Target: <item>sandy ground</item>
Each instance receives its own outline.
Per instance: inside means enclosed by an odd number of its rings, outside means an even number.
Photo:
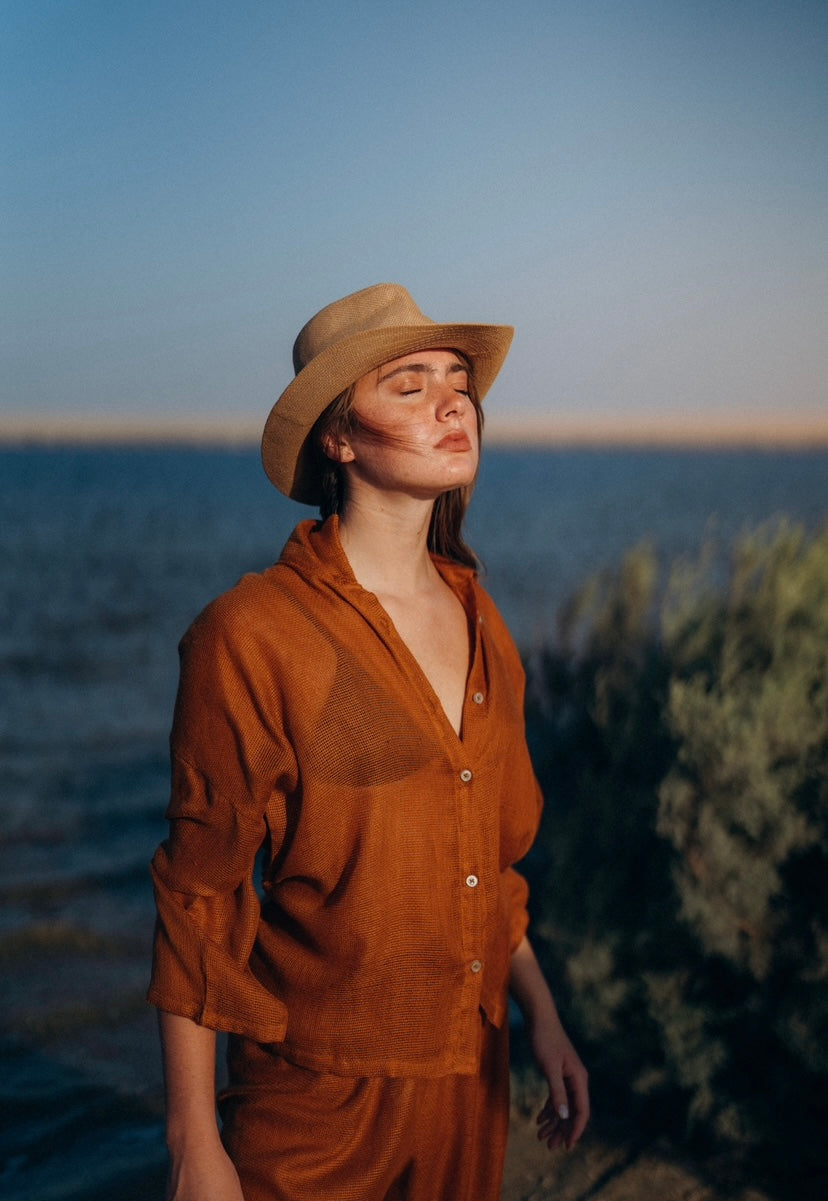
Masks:
[[[759,1189],[726,1179],[716,1179],[715,1168],[706,1168],[683,1160],[677,1149],[657,1141],[647,1146],[637,1146],[622,1136],[612,1141],[590,1130],[576,1151],[551,1153],[537,1141],[531,1120],[514,1116],[501,1201],[630,1201],[771,1201],[769,1195]]]

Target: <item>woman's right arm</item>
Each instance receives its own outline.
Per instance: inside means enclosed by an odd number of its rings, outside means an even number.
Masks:
[[[170,1160],[167,1201],[244,1201],[236,1171],[221,1142],[216,1116],[215,1095],[216,1032],[183,1017],[159,1010],[159,1021],[163,1056],[167,1123],[167,1143]]]

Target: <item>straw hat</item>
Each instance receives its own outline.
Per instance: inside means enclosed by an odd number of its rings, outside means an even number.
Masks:
[[[511,326],[437,323],[425,317],[404,288],[394,284],[379,284],[348,296],[325,307],[304,326],[294,344],[295,376],[267,417],[262,442],[262,459],[267,476],[282,493],[303,503],[316,504],[321,500],[318,473],[310,434],[317,419],[332,401],[363,375],[389,361],[419,349],[452,349],[462,352],[473,363],[475,384],[480,400],[487,393],[506,357],[514,332]]]

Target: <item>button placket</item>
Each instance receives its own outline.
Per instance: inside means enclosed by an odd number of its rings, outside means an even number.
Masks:
[[[474,954],[479,954],[484,945],[484,909],[478,874],[466,867],[462,879],[461,911],[462,915],[462,940],[466,957],[466,969],[471,992],[468,996],[468,1003],[476,1009],[482,980],[483,961]],[[470,766],[459,769],[457,777],[461,783],[458,800],[462,817],[460,825],[461,838],[460,842],[461,864],[478,863],[480,850],[475,837],[468,840],[475,829],[472,810],[473,804],[472,783],[476,775]],[[470,695],[473,705],[480,706],[486,697],[478,686]]]

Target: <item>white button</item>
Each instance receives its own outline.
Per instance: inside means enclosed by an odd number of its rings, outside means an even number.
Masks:
[[[469,874],[466,878],[465,882],[468,887],[472,888],[476,887],[479,881],[477,876],[473,874]]]
[[[483,693],[478,691],[474,693],[472,699],[475,704],[480,705],[483,703],[484,699]]]
[[[460,778],[463,782],[467,783],[471,781],[473,777],[473,773],[468,769],[464,769],[460,774]]]
[[[478,960],[474,960],[470,966],[471,972],[477,974],[482,970],[482,963]]]

